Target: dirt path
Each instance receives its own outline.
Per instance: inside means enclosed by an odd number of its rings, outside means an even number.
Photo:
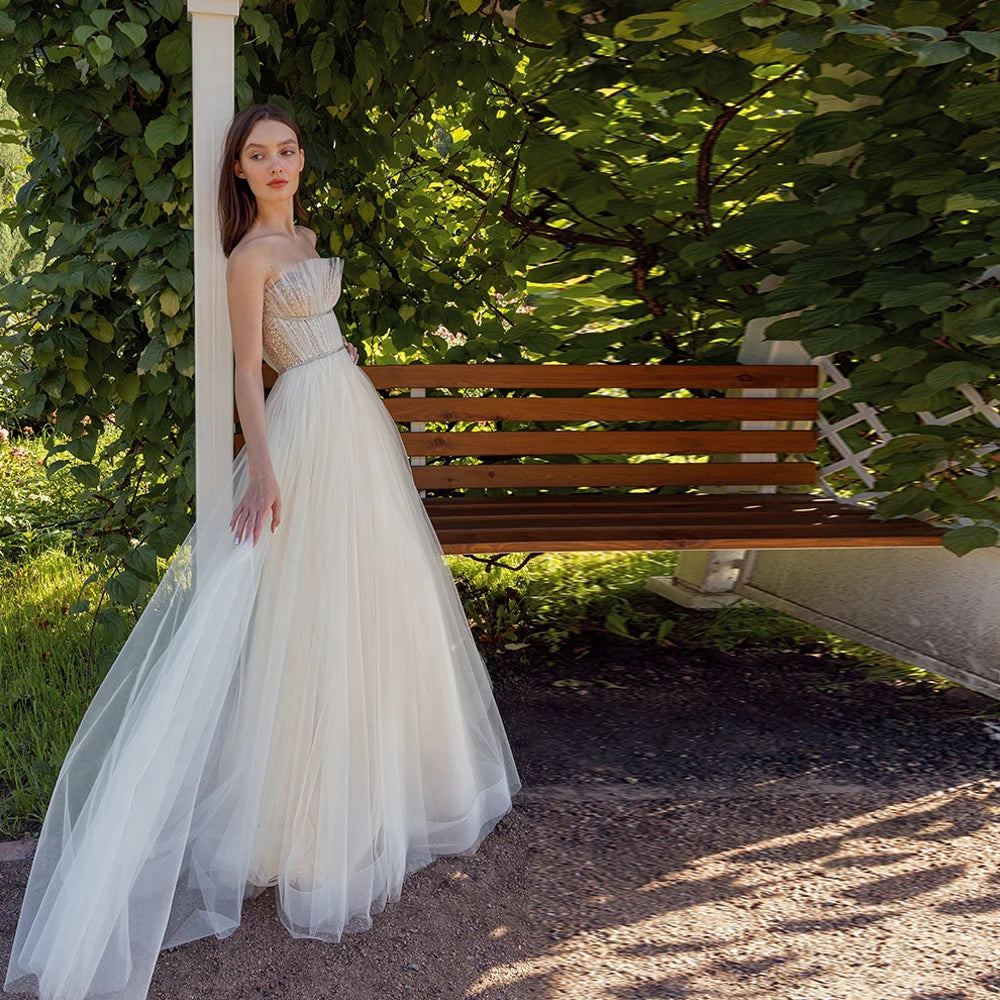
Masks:
[[[409,879],[401,900],[378,917],[372,930],[334,945],[291,939],[275,918],[271,891],[246,905],[241,928],[226,941],[201,940],[160,956],[150,1000],[557,1000],[661,1000],[665,998],[819,1000],[966,1000],[1000,996],[1000,744],[991,740],[980,716],[1000,710],[1000,704],[971,693],[864,683],[858,669],[802,652],[732,655],[655,649],[612,638],[546,665],[544,656],[492,658],[496,689],[526,785],[513,811],[474,857],[442,859]],[[29,864],[0,862],[0,961],[5,961]]]

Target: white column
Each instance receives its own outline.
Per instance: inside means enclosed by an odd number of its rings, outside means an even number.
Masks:
[[[187,8],[192,27],[193,184],[194,256],[196,515],[200,520],[231,487],[233,435],[233,361],[225,287],[225,259],[222,253],[216,208],[218,163],[226,129],[235,111],[234,68],[234,27],[241,0],[188,0]],[[226,531],[231,510],[218,526],[205,525],[207,529]]]

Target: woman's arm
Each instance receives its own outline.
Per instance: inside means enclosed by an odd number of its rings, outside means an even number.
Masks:
[[[227,297],[235,363],[234,386],[241,427],[246,443],[249,470],[251,477],[273,471],[266,444],[262,368],[262,329],[264,284],[267,268],[263,255],[248,252],[230,257],[227,269]]]
[[[246,444],[249,483],[246,492],[229,525],[236,528],[236,541],[253,534],[254,545],[259,538],[267,510],[273,506],[271,527],[273,532],[280,520],[280,502],[277,484],[266,440],[264,395],[262,371],[263,306],[264,284],[269,268],[263,252],[248,250],[231,254],[227,267],[227,294],[235,364],[234,387],[241,428]]]

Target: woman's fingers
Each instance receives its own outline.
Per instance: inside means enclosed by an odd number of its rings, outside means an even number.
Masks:
[[[267,513],[271,511],[271,527],[272,533],[281,520],[281,501],[279,495],[275,495],[274,499],[265,505],[263,501],[258,500],[250,503],[241,503],[237,508],[230,521],[230,530],[234,535],[234,543],[239,544],[245,540],[252,540],[252,544],[256,545],[259,540],[263,530],[264,520]]]

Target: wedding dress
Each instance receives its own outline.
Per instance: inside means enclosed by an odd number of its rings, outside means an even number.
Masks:
[[[349,357],[333,309],[340,295],[343,259],[316,257],[288,267],[265,287],[263,357],[280,374],[266,401],[266,438],[282,501],[282,518],[273,536],[267,517],[258,544],[234,544],[228,520],[248,481],[245,447],[232,463],[232,493],[196,519],[82,719],[55,785],[33,861],[4,986],[52,1000],[143,1000],[160,950],[212,934],[224,939],[238,927],[243,900],[275,885],[279,919],[293,936],[338,941],[343,932],[367,929],[388,901],[399,899],[403,877],[441,855],[473,852],[510,806],[520,782],[488,677],[441,549],[416,489],[398,430],[371,382]]]

